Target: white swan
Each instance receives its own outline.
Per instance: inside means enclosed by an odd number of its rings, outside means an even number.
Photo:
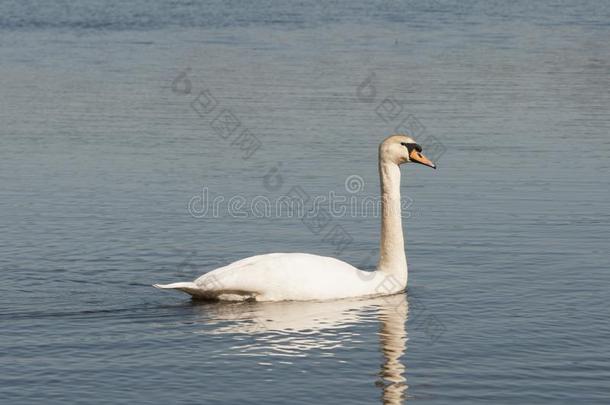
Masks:
[[[381,237],[379,262],[376,271],[370,272],[360,270],[347,263],[334,258],[301,253],[274,253],[255,256],[243,259],[207,273],[192,282],[180,282],[164,285],[154,284],[156,288],[181,290],[196,298],[218,300],[242,300],[271,301],[294,300],[323,300],[353,297],[388,295],[400,292],[406,288],[408,275],[402,228],[400,197],[400,164],[413,162],[436,168],[434,164],[421,153],[422,149],[412,138],[402,135],[394,135],[385,139],[379,146],[379,167],[381,190]]]

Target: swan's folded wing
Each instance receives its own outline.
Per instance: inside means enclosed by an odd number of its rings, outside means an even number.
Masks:
[[[263,300],[308,300],[338,298],[371,294],[367,289],[370,284],[369,273],[363,272],[346,263],[334,258],[301,253],[276,253],[246,258],[210,272],[197,279],[195,283],[201,290],[240,294],[243,295],[249,293],[252,298]]]

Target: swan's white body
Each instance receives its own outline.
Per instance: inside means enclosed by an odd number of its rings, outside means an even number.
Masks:
[[[391,278],[384,283],[384,275],[379,272],[370,272],[362,271],[347,263],[334,258],[301,253],[272,253],[246,258],[217,269],[203,275],[193,282],[175,283],[156,287],[177,289],[188,293],[195,297],[205,299],[236,300],[253,299],[259,301],[305,300],[322,300],[393,293],[401,291],[405,286]]]
[[[154,285],[158,288],[180,290],[197,298],[223,300],[243,300],[248,299],[262,301],[305,300],[324,300],[366,296],[374,296],[394,294],[402,291],[406,288],[408,275],[402,228],[400,198],[400,175],[399,164],[414,160],[425,159],[426,165],[435,166],[419,153],[419,158],[413,155],[414,151],[408,149],[409,153],[404,152],[406,146],[416,144],[411,138],[399,134],[388,138],[379,147],[379,165],[382,199],[381,249],[377,270],[372,272],[362,271],[347,263],[334,258],[301,253],[274,253],[250,257],[235,262],[207,273],[192,282],[181,282],[164,285]]]

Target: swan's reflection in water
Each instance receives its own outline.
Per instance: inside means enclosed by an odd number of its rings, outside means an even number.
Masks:
[[[211,327],[201,333],[241,335],[249,338],[231,348],[243,355],[262,356],[306,357],[311,350],[326,352],[332,355],[336,349],[342,347],[348,342],[356,342],[358,335],[353,332],[353,325],[368,322],[375,322],[380,324],[378,336],[383,360],[376,385],[382,389],[382,404],[400,404],[406,399],[406,388],[405,367],[400,358],[406,351],[408,304],[405,294],[392,295],[394,296],[363,299],[354,299],[320,302],[219,303],[198,305],[196,309]]]

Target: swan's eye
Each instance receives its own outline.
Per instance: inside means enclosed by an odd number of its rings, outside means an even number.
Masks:
[[[404,143],[404,142],[400,144],[404,146],[408,149],[409,153],[413,150],[415,150],[419,152],[422,152],[422,148],[419,144],[415,143]]]

